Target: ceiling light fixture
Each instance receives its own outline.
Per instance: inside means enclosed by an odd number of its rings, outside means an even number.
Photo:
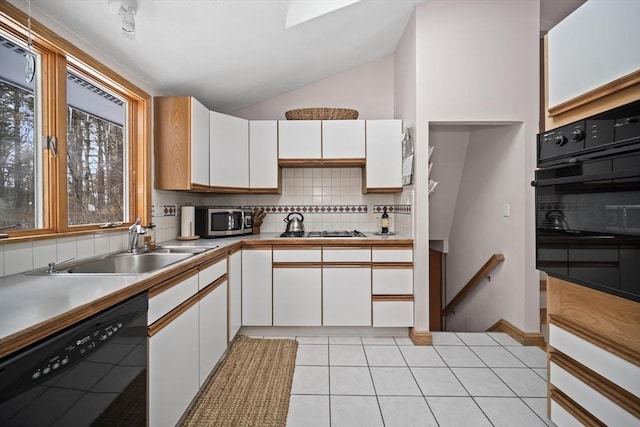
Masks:
[[[135,0],[108,0],[109,6],[112,12],[118,16],[121,20],[121,29],[127,34],[135,34],[135,16],[137,8]]]

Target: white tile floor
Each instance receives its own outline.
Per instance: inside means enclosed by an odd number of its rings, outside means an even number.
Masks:
[[[306,427],[441,426],[516,426],[520,427],[553,425],[546,417],[546,353],[537,347],[524,347],[504,333],[443,333],[433,332],[433,346],[414,346],[408,338],[326,337],[297,337],[299,344],[287,423],[287,427]]]

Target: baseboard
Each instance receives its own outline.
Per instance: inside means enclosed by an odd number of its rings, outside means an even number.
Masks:
[[[486,331],[490,332],[502,332],[507,334],[523,345],[532,346],[538,346],[546,349],[546,344],[543,333],[537,332],[525,332],[516,327],[512,324],[504,319],[500,319]]]
[[[432,345],[432,337],[431,332],[427,331],[418,331],[414,328],[409,328],[409,337],[412,341],[414,345]]]

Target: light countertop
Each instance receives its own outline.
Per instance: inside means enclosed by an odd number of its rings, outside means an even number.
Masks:
[[[66,316],[71,311],[88,308],[110,296],[134,287],[141,282],[147,281],[185,263],[210,256],[211,254],[227,252],[229,246],[241,241],[250,242],[263,242],[267,244],[298,243],[302,240],[308,243],[327,244],[347,244],[351,242],[379,244],[412,243],[412,238],[401,235],[378,236],[371,232],[364,232],[368,237],[339,238],[335,239],[319,238],[281,238],[279,233],[266,233],[210,239],[201,239],[189,241],[170,240],[158,244],[166,246],[217,246],[216,250],[199,254],[151,273],[128,275],[89,275],[75,274],[53,275],[24,273],[0,278],[0,357],[7,352],[1,350],[6,339],[16,335],[28,333],[34,327],[55,322],[58,318]],[[145,291],[145,287],[140,287],[139,292]]]

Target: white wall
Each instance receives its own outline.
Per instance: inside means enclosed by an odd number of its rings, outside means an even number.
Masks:
[[[417,122],[418,148],[429,145],[429,126],[444,124],[477,124],[513,122],[523,123],[510,138],[508,154],[503,160],[510,163],[504,179],[516,190],[506,195],[489,195],[486,188],[478,187],[478,193],[467,192],[465,198],[486,200],[486,210],[501,213],[503,199],[508,198],[512,214],[509,220],[517,232],[509,236],[514,241],[502,250],[513,268],[502,267],[496,274],[514,289],[499,304],[513,307],[513,313],[505,313],[506,319],[524,331],[539,331],[538,273],[535,269],[534,240],[533,192],[529,185],[535,165],[535,138],[538,120],[539,54],[539,1],[463,0],[431,0],[416,9],[417,95]],[[464,261],[468,267],[477,269],[491,253],[483,254],[484,260],[477,265],[470,261],[475,251],[484,250],[481,241],[484,236],[501,235],[501,224],[489,223],[480,231],[472,227],[462,233],[450,234],[448,264]],[[419,182],[416,188],[415,215],[419,218],[427,217],[423,201],[428,188]],[[459,324],[471,325],[476,314],[461,307],[456,314]],[[459,195],[456,205],[456,216],[462,207],[466,203]],[[483,301],[476,304],[473,296],[466,303],[467,308],[481,305]],[[467,223],[454,220],[450,230]],[[427,251],[415,255],[423,260],[427,257]],[[465,167],[469,166],[472,156],[468,152]],[[418,163],[427,167],[427,160],[418,158]],[[492,324],[501,317],[495,312]],[[473,131],[481,135],[489,129]],[[416,240],[423,234],[418,228]],[[486,139],[478,138],[481,145]]]
[[[450,126],[430,126],[429,142],[435,148],[430,160],[433,164],[430,177],[439,183],[434,192],[429,197],[429,240],[441,240],[444,244],[444,248],[448,248],[448,242],[461,180],[471,131],[469,126],[452,125]]]
[[[285,119],[284,113],[289,110],[298,108],[319,107],[349,108],[358,110],[360,119],[387,119],[393,117],[393,55],[388,55],[358,67],[334,75],[295,90],[253,105],[233,113],[233,115],[251,120]]]

